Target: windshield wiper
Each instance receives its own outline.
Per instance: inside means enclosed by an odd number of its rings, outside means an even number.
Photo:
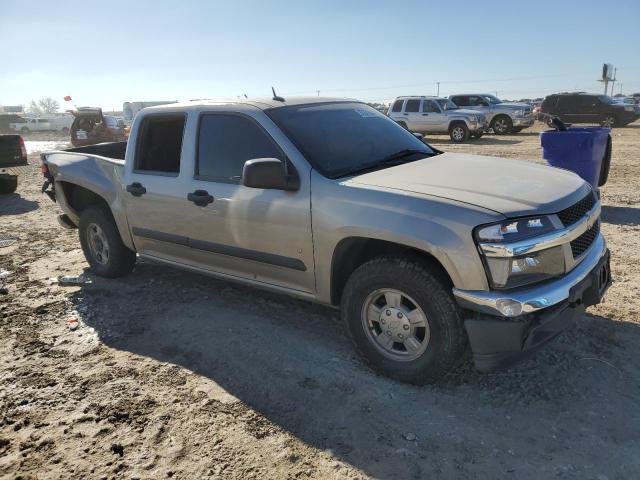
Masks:
[[[404,149],[387,156],[380,160],[359,165],[351,169],[339,173],[337,176],[338,177],[374,170],[385,167],[404,163],[403,159],[416,154],[423,154],[428,157],[433,153],[422,150],[414,149]]]

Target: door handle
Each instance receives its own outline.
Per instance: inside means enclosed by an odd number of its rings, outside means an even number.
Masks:
[[[427,116],[430,114],[426,113],[423,113],[422,116]]]
[[[214,201],[214,197],[204,190],[197,190],[187,195],[187,199],[193,203],[198,206],[206,206]]]
[[[133,195],[134,196],[138,197],[146,193],[146,188],[142,186],[139,182],[135,182],[131,184],[126,186],[126,191]]]
[[[408,116],[408,113],[404,113],[403,115]]]

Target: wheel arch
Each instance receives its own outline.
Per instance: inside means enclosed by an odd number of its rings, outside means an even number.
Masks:
[[[330,291],[331,304],[336,305],[340,303],[347,280],[356,269],[371,259],[385,255],[402,255],[414,258],[424,263],[444,281],[448,286],[453,287],[453,282],[449,274],[443,265],[433,254],[415,247],[384,240],[355,236],[342,239],[335,247],[331,262]]]
[[[74,224],[79,225],[79,220],[82,213],[87,207],[94,205],[102,205],[111,214],[124,244],[129,248],[134,250],[134,246],[128,231],[128,224],[122,215],[117,216],[111,207],[109,199],[93,190],[78,184],[67,181],[56,181],[56,193],[61,205]]]

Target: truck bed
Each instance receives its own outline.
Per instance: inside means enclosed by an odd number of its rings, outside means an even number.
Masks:
[[[90,155],[97,155],[103,157],[121,160],[125,159],[127,141],[121,142],[109,142],[79,147],[70,148],[64,150],[65,152],[82,153]]]

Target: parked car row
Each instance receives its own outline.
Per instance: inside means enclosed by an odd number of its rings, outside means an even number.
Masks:
[[[479,138],[490,129],[494,134],[501,135],[518,133],[534,124],[536,119],[551,124],[553,118],[558,118],[566,123],[585,124],[598,124],[609,128],[625,126],[640,118],[640,105],[634,104],[634,97],[614,99],[605,95],[590,94],[583,92],[551,94],[543,100],[533,105],[525,103],[511,102],[504,102],[494,95],[486,94],[462,94],[452,95],[447,98],[430,96],[401,96],[396,98],[388,110],[387,115],[406,129],[420,134],[439,134],[448,133],[452,141],[456,143],[464,142],[471,138]]]
[[[387,114],[399,124],[410,131],[421,133],[448,133],[452,141],[458,143],[463,142],[471,138],[480,138],[484,132],[490,129],[496,134],[501,135],[512,133],[517,133],[534,124],[535,118],[530,105],[522,103],[512,103],[504,102],[491,94],[461,94],[448,97],[414,96],[398,97],[393,103]]]
[[[44,118],[20,117],[14,118],[12,122],[8,124],[10,130],[24,134],[37,131],[59,131],[65,133],[69,133],[73,120],[73,116],[69,115],[65,115],[63,116]]]

